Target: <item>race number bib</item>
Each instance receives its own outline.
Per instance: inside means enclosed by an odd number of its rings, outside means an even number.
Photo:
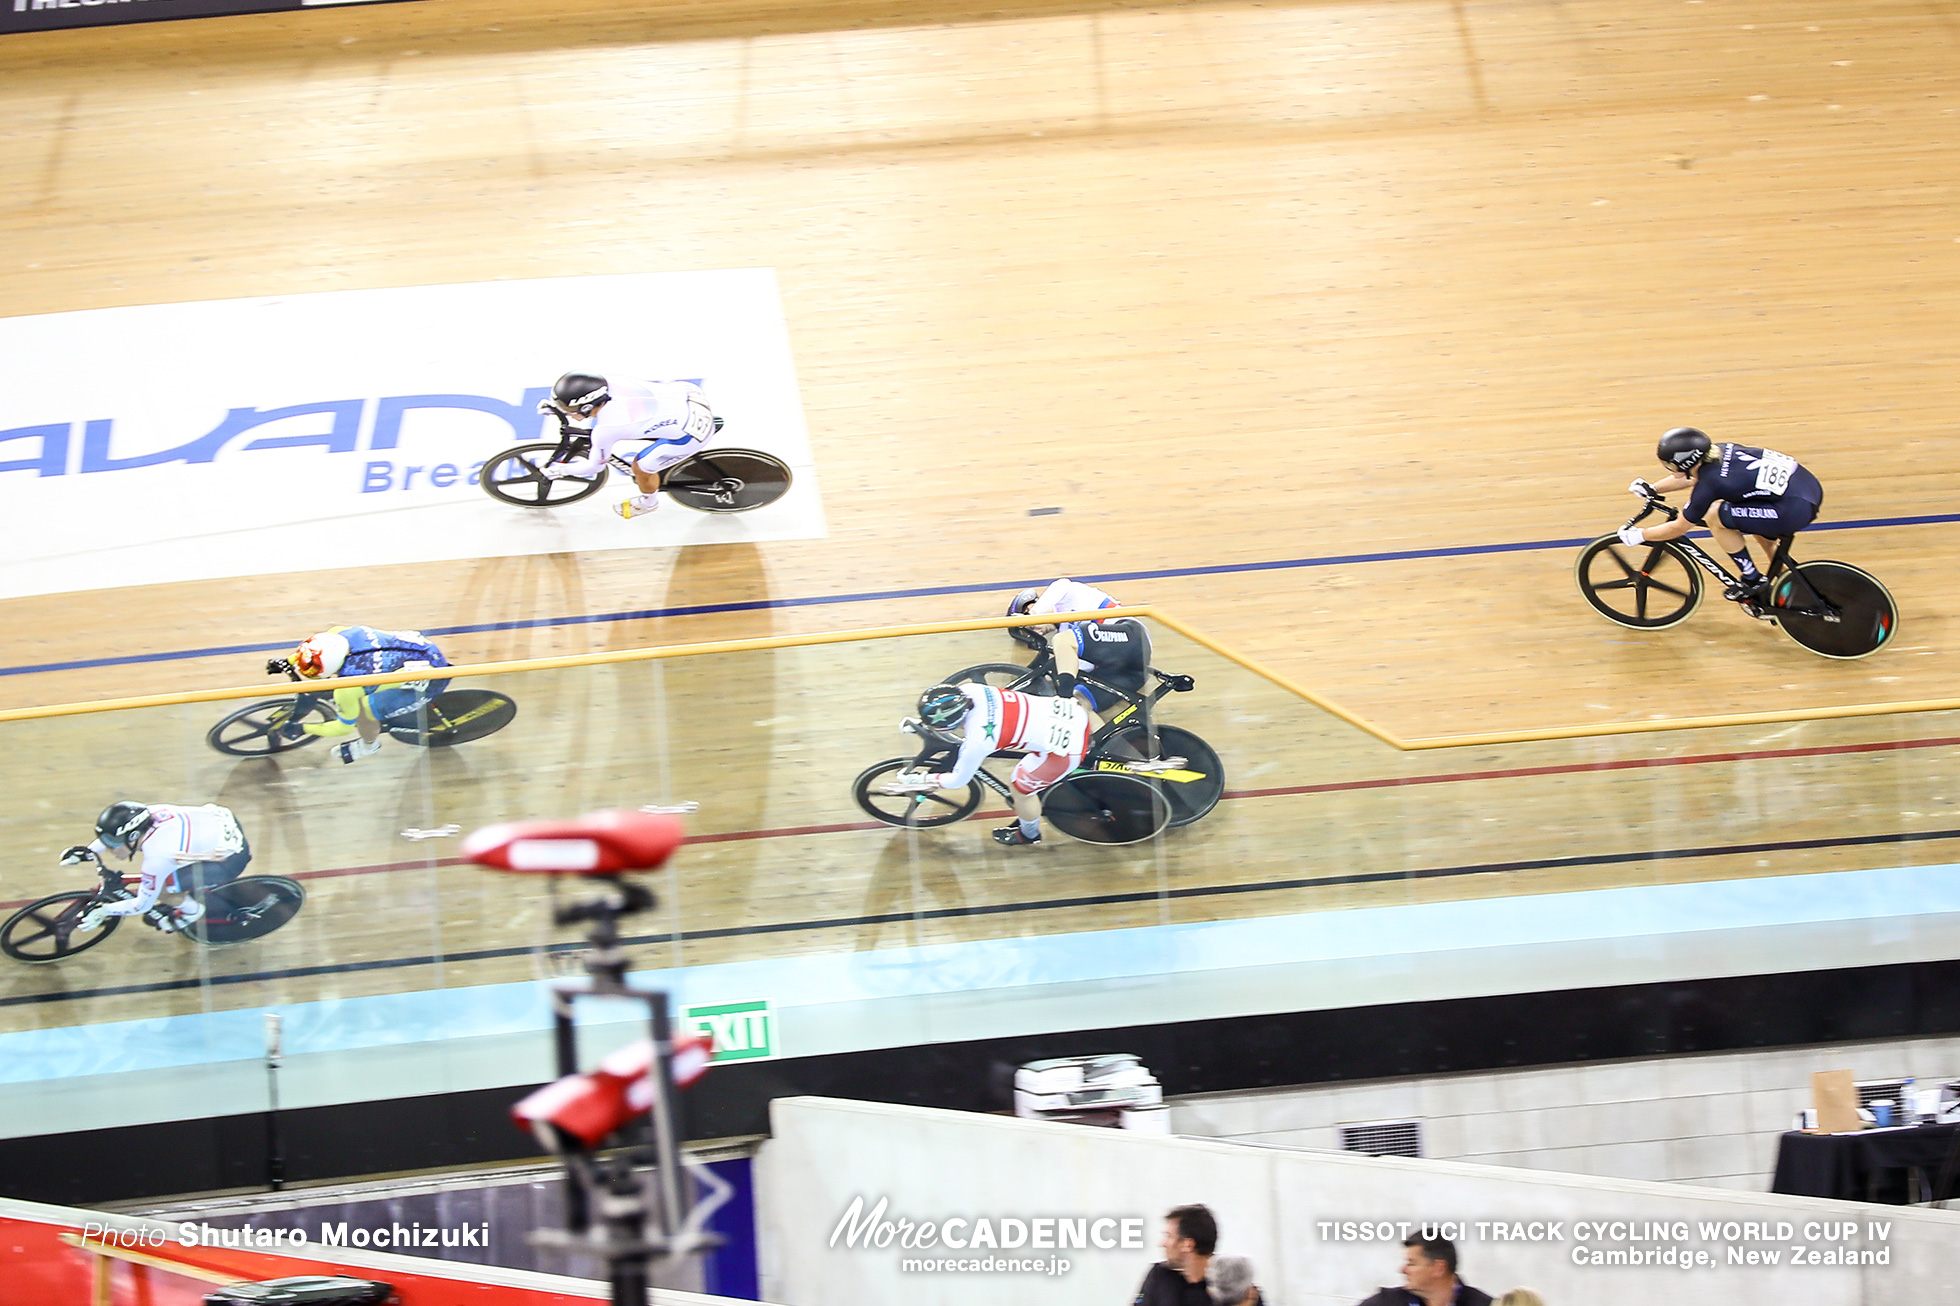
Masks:
[[[1053,754],[1071,754],[1080,750],[1085,719],[1079,709],[1070,700],[1059,698],[1040,700],[1046,708],[1046,719],[1035,722],[1037,729],[1030,732],[1043,751]]]
[[[713,433],[713,415],[709,408],[691,398],[688,402],[688,416],[682,429],[689,440],[704,441]]]
[[[1784,453],[1766,452],[1757,466],[1755,493],[1762,495],[1781,495],[1786,492],[1791,478],[1798,466],[1796,460]]]

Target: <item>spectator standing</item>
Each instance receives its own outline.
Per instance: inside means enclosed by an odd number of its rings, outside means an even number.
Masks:
[[[1162,1244],[1164,1260],[1150,1267],[1138,1290],[1132,1306],[1214,1306],[1205,1278],[1217,1242],[1217,1224],[1208,1208],[1200,1204],[1177,1206],[1166,1214]]]
[[[1248,1258],[1240,1256],[1213,1256],[1208,1264],[1206,1278],[1213,1306],[1260,1306],[1262,1298],[1255,1284],[1253,1266]]]
[[[1401,1271],[1404,1287],[1384,1288],[1364,1301],[1360,1306],[1494,1306],[1490,1295],[1464,1283],[1457,1275],[1457,1254],[1453,1242],[1443,1238],[1410,1237],[1404,1240],[1405,1251]]]

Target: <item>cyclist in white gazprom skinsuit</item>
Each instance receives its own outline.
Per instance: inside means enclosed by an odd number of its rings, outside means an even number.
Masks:
[[[966,787],[991,752],[1008,747],[1028,750],[1010,777],[1017,823],[994,830],[995,841],[1012,847],[1040,842],[1038,794],[1064,778],[1080,765],[1092,729],[1089,711],[1067,698],[1032,695],[970,683],[934,686],[920,697],[920,714],[925,723],[939,730],[964,729],[964,736],[952,771],[946,773],[903,777],[885,785],[884,792],[896,794]]]
[[[107,917],[151,913],[150,922],[165,932],[180,931],[205,915],[200,893],[237,878],[252,858],[242,829],[230,809],[215,805],[183,806],[118,802],[105,809],[97,822],[98,837],[88,845],[72,847],[63,854],[62,864],[77,864],[88,859],[85,854],[116,850],[127,856],[142,855],[141,876],[137,897],[92,908],[77,925],[82,931],[98,928]],[[186,894],[176,909],[157,908],[160,893],[168,891]]]
[[[540,404],[540,410],[591,420],[592,449],[588,458],[549,466],[544,473],[550,479],[592,476],[605,467],[614,446],[625,440],[652,440],[634,459],[633,472],[640,494],[621,503],[615,511],[630,519],[656,510],[662,472],[692,454],[720,428],[700,387],[686,381],[649,382],[626,379],[611,380],[587,374],[567,373],[554,384],[553,397]]]

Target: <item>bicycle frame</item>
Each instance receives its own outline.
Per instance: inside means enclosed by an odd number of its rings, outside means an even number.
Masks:
[[[1816,606],[1798,607],[1786,604],[1784,610],[1804,616],[1814,616],[1831,623],[1841,622],[1841,610],[1813,586],[1790,554],[1793,536],[1781,536],[1764,573],[1765,579],[1773,579],[1786,569],[1802,583]],[[1665,542],[1677,546],[1724,587],[1737,579],[1737,575],[1687,537],[1683,536]],[[1647,499],[1645,506],[1626,523],[1627,527],[1635,526],[1656,511],[1663,513],[1669,522],[1676,520],[1681,513],[1656,495]]]
[[[94,897],[90,901],[91,906],[124,900],[136,895],[127,887],[127,877],[120,871],[104,863],[99,856],[91,852],[87,858],[97,866],[99,881]]]
[[[1077,675],[1079,681],[1122,701],[1124,706],[1108,718],[1090,739],[1090,751],[1103,744],[1138,712],[1142,714],[1142,723],[1147,730],[1152,728],[1152,710],[1165,697],[1174,692],[1188,692],[1196,686],[1193,678],[1187,675],[1163,672],[1153,667],[1148,670],[1160,683],[1147,695],[1127,691],[1088,674]],[[1045,642],[1028,668],[1031,678],[1055,674],[1055,654]]]

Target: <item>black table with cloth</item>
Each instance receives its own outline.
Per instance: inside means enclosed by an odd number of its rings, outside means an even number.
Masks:
[[[1960,1123],[1869,1130],[1843,1134],[1784,1133],[1781,1137],[1771,1192],[1851,1200],[1902,1203],[1907,1199],[1906,1172],[1918,1169],[1928,1190],[1940,1185],[1950,1190],[1955,1180],[1953,1160],[1960,1152]],[[1952,1197],[1952,1191],[1934,1191],[1931,1196]]]

